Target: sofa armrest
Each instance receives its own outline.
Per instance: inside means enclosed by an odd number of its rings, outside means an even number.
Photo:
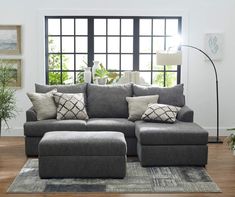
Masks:
[[[26,121],[28,122],[33,121],[37,121],[37,116],[36,112],[32,106],[31,108],[29,108],[26,112]]]
[[[186,105],[182,107],[180,111],[179,111],[177,115],[177,119],[180,121],[187,122],[193,122],[194,115],[194,111],[187,106]]]

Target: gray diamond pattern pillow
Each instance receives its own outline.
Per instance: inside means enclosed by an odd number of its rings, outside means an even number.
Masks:
[[[144,114],[143,114],[141,119],[146,121],[159,122],[163,122],[174,123],[176,120],[176,118],[178,111],[182,108],[170,105],[167,105],[155,103],[153,104],[149,104],[147,109]]]
[[[72,94],[60,93],[58,92],[53,94],[55,102],[57,106],[57,120],[74,119],[87,120],[88,118],[84,100],[84,93]]]

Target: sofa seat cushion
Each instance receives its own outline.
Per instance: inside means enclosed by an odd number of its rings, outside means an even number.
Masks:
[[[30,122],[26,122],[24,125],[24,135],[30,137],[42,137],[46,132],[51,131],[62,131],[66,130],[71,131],[82,131],[86,130],[86,121],[82,120],[62,120],[51,119],[47,120],[35,121]]]
[[[135,137],[135,123],[124,118],[92,118],[87,121],[87,130],[90,131],[117,131],[122,132],[125,136],[126,137]]]
[[[208,132],[195,123],[193,123],[177,121],[173,124],[165,123],[152,123],[140,121],[136,121],[136,128],[135,132],[139,143],[143,145],[202,145],[207,144],[208,140]]]
[[[107,132],[78,132],[64,131],[56,132],[52,132],[46,133],[42,139],[39,144],[39,155],[42,156],[126,156],[126,142],[123,133],[106,131]]]

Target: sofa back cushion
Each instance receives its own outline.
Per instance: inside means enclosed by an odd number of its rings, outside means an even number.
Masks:
[[[183,84],[176,85],[176,86],[168,88],[163,88],[151,86],[143,86],[133,84],[133,90],[134,96],[156,95],[159,95],[158,103],[165,104],[182,107],[183,106],[185,105],[185,97],[183,93],[184,87],[183,89]]]
[[[127,118],[128,116],[128,105],[126,99],[126,97],[128,97],[132,96],[132,84],[118,85],[100,85],[88,84],[87,90],[88,116],[91,118]]]
[[[57,89],[57,92],[66,93],[86,93],[87,84],[83,84],[69,85],[45,85],[35,84],[35,92],[38,93],[46,93],[54,89]]]

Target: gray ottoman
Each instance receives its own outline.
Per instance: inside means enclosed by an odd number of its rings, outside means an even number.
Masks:
[[[123,133],[107,131],[101,132],[78,132],[58,131],[46,133],[39,144],[39,174],[41,178],[121,178],[125,177],[126,171],[126,154],[127,150],[126,143]]]

